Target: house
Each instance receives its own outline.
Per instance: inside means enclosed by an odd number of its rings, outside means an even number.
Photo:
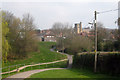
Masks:
[[[56,42],[56,37],[53,35],[49,34],[44,36],[44,41],[49,42]]]
[[[53,30],[47,29],[45,30],[41,30],[39,31],[38,29],[36,33],[38,41],[45,41],[52,42],[56,42],[56,38],[53,32],[51,31]]]

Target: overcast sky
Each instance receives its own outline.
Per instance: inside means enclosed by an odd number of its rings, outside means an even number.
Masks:
[[[55,22],[59,22],[68,23],[72,25],[75,23],[82,22],[83,27],[87,27],[87,23],[91,21],[94,17],[94,12],[95,10],[99,12],[100,12],[113,9],[117,9],[118,7],[118,2],[117,0],[113,1],[115,0],[105,1],[90,1],[78,1],[74,0],[70,1],[62,1],[64,0],[58,1],[41,1],[31,0],[28,2],[26,2],[22,0],[22,2],[15,2],[10,0],[9,2],[6,0],[3,2],[2,3],[2,9],[5,10],[12,12],[15,16],[22,18],[22,15],[26,13],[30,13],[34,18],[36,26],[40,29],[48,29],[52,27],[52,26]],[[112,12],[111,12],[100,14],[97,16],[97,20],[103,23],[105,27],[110,28],[117,28],[117,25],[115,23],[118,17],[118,11],[114,11]]]

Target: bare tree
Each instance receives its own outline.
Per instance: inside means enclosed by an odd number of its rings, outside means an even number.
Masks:
[[[89,38],[82,36],[78,35],[74,35],[74,36],[69,37],[71,38],[66,38],[66,40],[64,44],[67,46],[65,46],[69,53],[77,54],[77,53],[85,51],[85,52],[89,51],[88,52],[92,50],[93,43]]]
[[[54,23],[54,24],[52,28],[52,30],[56,36],[57,37],[64,37],[69,35],[72,31],[72,27],[67,23],[64,24],[59,22],[58,22]]]
[[[32,16],[30,14],[27,14],[23,15],[23,18],[21,22],[21,28],[20,32],[21,30],[20,34],[21,32],[21,37],[23,41],[23,46],[24,44],[23,48],[24,46],[24,51],[27,52],[35,50],[37,48],[37,44],[35,38],[35,26],[33,21],[34,21]]]
[[[71,35],[72,31],[73,31],[71,26],[67,23],[62,23],[58,22],[54,24],[51,30],[52,30],[55,35],[57,39],[58,48],[64,50],[65,46],[64,42],[63,42],[65,38]]]

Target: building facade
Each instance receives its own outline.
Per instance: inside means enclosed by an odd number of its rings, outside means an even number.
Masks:
[[[54,33],[49,29],[45,29],[47,30],[39,30],[41,31],[37,30],[36,31],[36,39],[39,41],[54,42],[56,42],[56,38]]]

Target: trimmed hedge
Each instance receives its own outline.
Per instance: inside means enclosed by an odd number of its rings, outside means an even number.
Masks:
[[[119,74],[120,74],[120,53],[98,53],[97,64],[97,72],[106,73],[108,73],[113,75],[116,74],[114,75]],[[73,66],[76,67],[84,69],[85,68],[89,69],[94,70],[94,55],[95,57],[94,53],[82,53],[79,55],[74,56]]]

